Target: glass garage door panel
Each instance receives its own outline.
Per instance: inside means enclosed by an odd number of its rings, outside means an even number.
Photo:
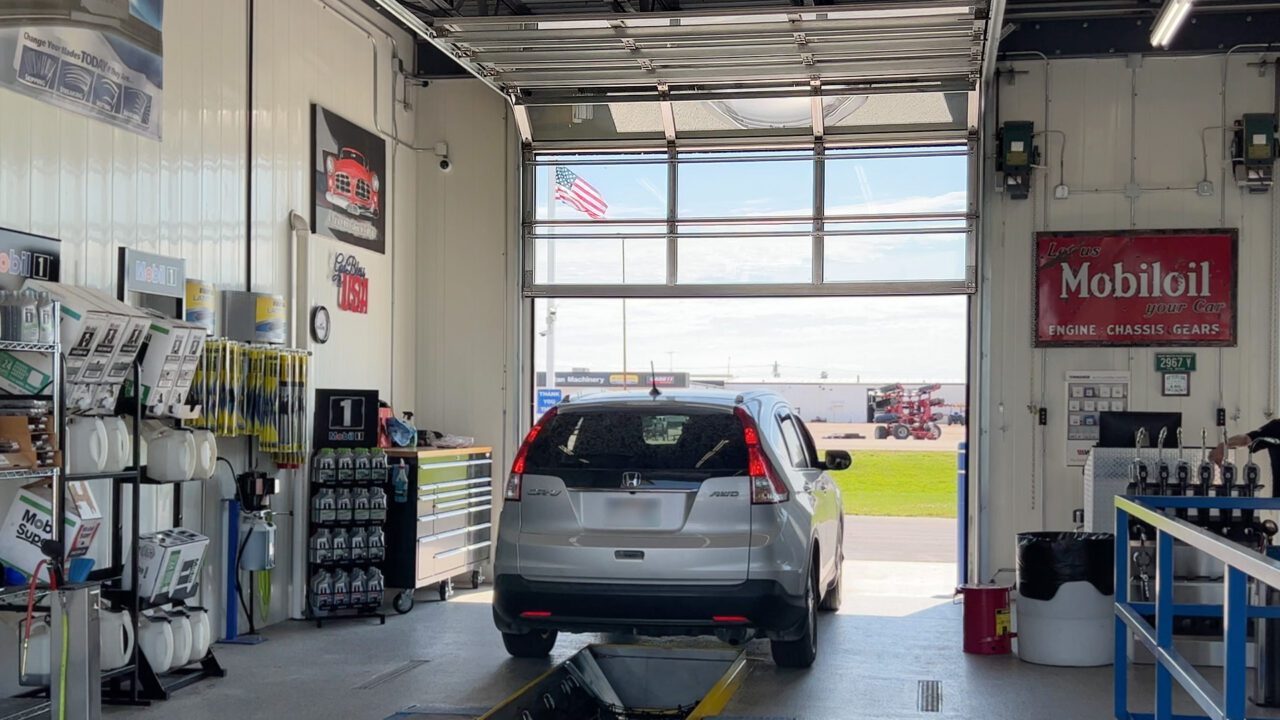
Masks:
[[[573,221],[589,223],[599,219],[612,220],[665,220],[667,213],[667,165],[663,157],[656,159],[651,155],[621,155],[617,156],[540,156],[538,165],[532,168],[536,185],[534,189],[535,217],[538,221]],[[603,202],[603,209],[598,218],[574,206],[572,197],[594,196]],[[592,210],[600,210],[600,204],[593,200]]]
[[[825,212],[828,217],[864,215],[956,213],[964,214],[968,202],[967,179],[967,151],[963,148],[911,149],[912,155],[880,151],[836,151],[828,154],[825,161]]]
[[[678,169],[678,217],[682,219],[699,218],[742,218],[781,216],[807,218],[813,214],[813,154],[788,154],[785,159],[776,159],[761,153],[681,154]],[[713,162],[702,161],[719,158]]]
[[[622,138],[633,140],[638,139],[661,140],[665,137],[663,123],[659,107],[656,103],[600,103],[550,106],[529,106],[528,111],[534,136],[541,141],[587,141],[612,140]]]
[[[812,225],[807,223],[748,227],[725,225],[682,226],[678,244],[679,284],[750,284],[809,283],[812,279]],[[733,235],[747,231],[757,236]]]
[[[666,277],[667,242],[665,225],[595,225],[568,227],[542,227],[533,238],[536,283],[543,284],[662,284]]]
[[[829,235],[825,238],[824,282],[906,282],[963,280],[966,276],[968,235],[964,230],[945,232],[921,229],[892,234],[862,234],[849,236]],[[825,229],[837,232],[848,229],[859,232],[864,231],[864,226],[856,224],[831,224]]]

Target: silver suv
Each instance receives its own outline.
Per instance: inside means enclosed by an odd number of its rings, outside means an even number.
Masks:
[[[506,482],[495,557],[494,618],[509,653],[518,657],[545,657],[555,644],[558,632],[623,632],[641,635],[715,635],[735,645],[757,635],[769,638],[775,663],[785,667],[809,667],[817,653],[817,610],[837,610],[841,600],[843,521],[841,494],[827,471],[848,468],[852,460],[846,451],[830,451],[820,460],[808,429],[777,394],[689,390],[658,393],[606,393],[562,403],[545,414],[525,437]]]

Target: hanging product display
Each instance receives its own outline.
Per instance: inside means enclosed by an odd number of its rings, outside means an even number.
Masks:
[[[221,437],[250,436],[258,439],[260,450],[271,455],[274,462],[281,467],[297,467],[305,461],[306,443],[305,430],[307,386],[311,353],[274,346],[249,344],[219,338],[209,340],[205,345],[204,361],[197,370],[192,389],[193,401],[202,408],[201,417],[191,425],[208,429]]]

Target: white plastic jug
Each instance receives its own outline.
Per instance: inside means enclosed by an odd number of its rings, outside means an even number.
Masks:
[[[156,618],[145,616],[140,621],[138,642],[143,654],[154,671],[158,673],[166,672],[172,665],[174,653],[174,635],[170,624],[167,618]]]
[[[103,471],[107,457],[107,434],[105,426],[100,418],[80,416],[68,418],[67,429],[67,455],[68,473],[89,474]]]
[[[170,669],[179,668],[189,663],[192,658],[192,630],[189,618],[184,611],[177,610],[168,613],[171,628],[173,635],[173,655]]]
[[[184,482],[193,478],[196,465],[196,445],[193,433],[179,430],[167,430],[149,438],[147,449],[147,473],[150,478],[163,482]]]
[[[122,417],[111,416],[102,418],[106,435],[106,455],[103,470],[107,472],[119,472],[130,466],[132,462],[132,434],[129,426]]]
[[[133,654],[135,639],[130,613],[126,610],[115,612],[103,610],[99,612],[100,634],[100,668],[105,671],[121,668],[128,664]]]
[[[192,432],[195,445],[195,466],[193,478],[200,480],[208,480],[214,476],[217,459],[217,445],[215,437],[211,430],[199,429]]]
[[[188,612],[191,625],[192,641],[190,662],[202,660],[208,654],[212,641],[212,629],[207,611],[199,608],[190,608]]]

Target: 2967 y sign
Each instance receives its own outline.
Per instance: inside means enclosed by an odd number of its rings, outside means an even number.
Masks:
[[[1237,230],[1190,230],[1050,232],[1036,234],[1035,346],[1235,346],[1237,315]]]

